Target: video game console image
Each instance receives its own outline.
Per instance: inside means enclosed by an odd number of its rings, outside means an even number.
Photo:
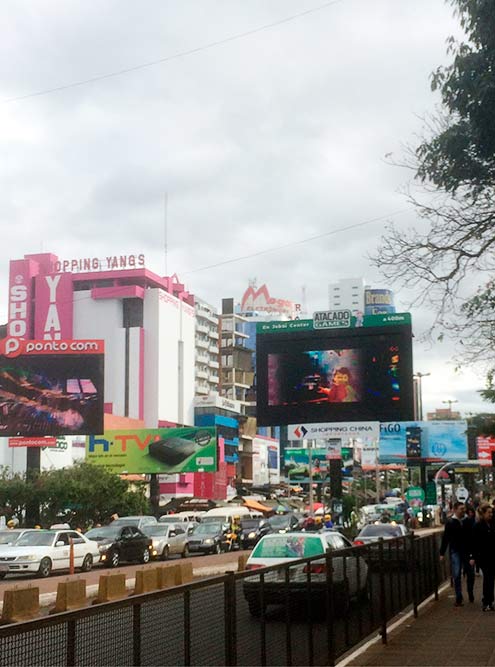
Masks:
[[[193,454],[200,451],[203,448],[193,440],[177,437],[172,437],[151,442],[147,450],[150,456],[168,465],[173,466],[182,462]]]

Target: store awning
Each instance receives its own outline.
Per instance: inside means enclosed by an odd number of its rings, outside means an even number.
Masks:
[[[248,508],[258,512],[267,513],[273,511],[273,508],[266,506],[255,500],[251,499],[244,499],[244,506],[248,507]]]

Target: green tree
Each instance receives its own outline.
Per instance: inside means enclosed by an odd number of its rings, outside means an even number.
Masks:
[[[494,400],[495,341],[495,219],[495,2],[491,0],[450,0],[466,37],[459,43],[453,38],[448,39],[449,66],[437,69],[432,76],[432,89],[440,95],[441,107],[437,115],[427,121],[423,138],[417,147],[409,148],[405,165],[413,169],[421,195],[416,194],[412,187],[407,196],[426,225],[426,231],[412,229],[408,232],[390,225],[373,260],[388,279],[399,285],[415,289],[419,296],[412,301],[414,305],[427,304],[433,308],[435,317],[431,333],[437,329],[440,340],[446,333],[458,341],[460,356],[464,362],[485,362],[488,375],[487,400]]]
[[[43,472],[37,480],[39,497],[42,501],[41,514],[43,526],[47,526],[60,521],[69,521],[73,527],[79,526],[84,527],[96,522],[104,523],[108,521],[113,513],[117,512],[121,516],[146,513],[149,509],[144,490],[144,484],[134,490],[130,489],[128,482],[100,467],[83,462],[70,468]]]

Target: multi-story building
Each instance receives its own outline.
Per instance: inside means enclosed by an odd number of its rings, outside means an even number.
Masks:
[[[252,389],[254,381],[253,351],[249,344],[249,335],[245,330],[247,319],[234,311],[234,299],[222,299],[222,312],[220,318],[220,394],[231,400],[240,401],[242,414],[246,414],[255,402]]]
[[[329,310],[340,310],[347,309],[353,312],[359,312],[364,313],[365,295],[366,284],[363,277],[358,278],[342,279],[335,283],[329,284],[328,290],[329,298]]]
[[[203,300],[196,298],[195,303],[196,328],[195,337],[196,356],[195,361],[195,392],[197,396],[207,396],[211,394],[218,393],[220,381],[219,372],[219,319],[217,310],[212,306]]]

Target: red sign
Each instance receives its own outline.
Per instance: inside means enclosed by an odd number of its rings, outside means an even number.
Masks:
[[[492,467],[492,453],[495,452],[495,438],[489,437],[477,437],[477,443],[478,459],[479,465],[488,467]]]
[[[8,447],[56,447],[57,441],[55,437],[42,437],[38,438],[20,437],[16,437],[8,439]]]
[[[66,355],[75,354],[79,355],[86,354],[104,354],[104,340],[74,340],[70,339],[66,340],[25,340],[12,337],[0,340],[0,354],[9,357],[16,357],[20,355],[51,355],[55,354]]]

